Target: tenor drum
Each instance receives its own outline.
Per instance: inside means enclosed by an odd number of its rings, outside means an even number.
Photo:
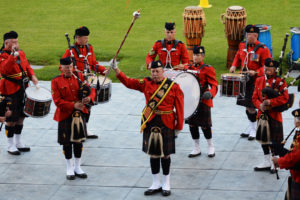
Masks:
[[[272,58],[273,56],[272,51],[271,34],[270,29],[271,31],[271,27],[270,25],[260,24],[259,24],[254,25],[260,29],[258,30],[260,30],[258,39],[259,41],[260,42],[266,45],[270,51],[271,53]]]
[[[239,43],[243,40],[244,36],[244,28],[246,25],[246,9],[240,6],[231,6],[227,8],[226,13],[221,14],[221,22],[226,25],[225,26],[225,34],[227,38],[228,42],[228,46],[229,46],[227,54],[227,67],[229,68],[231,65],[233,61],[235,55],[238,49]]]
[[[198,107],[200,103],[200,84],[196,76],[193,74],[189,72],[180,72],[182,73],[178,73],[174,80],[174,81],[180,85],[180,87],[184,94],[184,116],[185,120],[187,120],[195,115]]]
[[[290,32],[292,33],[291,42],[292,57],[292,61],[299,61],[300,57],[300,27],[295,27],[291,28]]]
[[[234,97],[236,97],[240,95],[243,96],[245,96],[246,81],[246,79],[245,75],[239,74],[230,73],[226,73],[221,75],[221,96]]]
[[[26,88],[25,93],[26,97],[25,100],[24,113],[28,116],[37,118],[46,116],[50,111],[50,108],[52,100],[51,92],[47,89],[43,87],[29,86],[31,87]]]
[[[184,35],[186,39],[186,42],[189,55],[189,58],[192,63],[193,60],[193,47],[196,45],[201,45],[201,41],[203,36],[204,36],[204,27],[206,24],[206,20],[204,11],[202,7],[196,6],[189,6],[184,9],[183,17],[184,23],[184,30],[183,28]]]
[[[108,77],[106,78],[104,84],[103,82],[105,77],[103,76],[91,76],[93,77],[89,77],[88,81],[91,87],[95,88],[97,93],[97,94],[95,98],[95,102],[98,103],[105,103],[109,101],[111,97],[112,85],[112,81]]]

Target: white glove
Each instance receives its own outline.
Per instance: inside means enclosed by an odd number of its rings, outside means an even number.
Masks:
[[[177,135],[179,134],[181,130],[175,129],[175,136],[179,136]]]
[[[10,54],[13,55],[15,57],[19,56],[19,52],[18,51],[14,51]]]
[[[134,17],[136,18],[140,18],[140,12],[139,11],[135,11],[133,14]]]
[[[111,59],[110,62],[110,67],[114,70],[116,70],[118,68],[117,63],[115,59]]]

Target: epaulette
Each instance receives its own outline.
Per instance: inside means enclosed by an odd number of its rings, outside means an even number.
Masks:
[[[179,40],[178,39],[178,43],[184,44],[184,42],[183,42]]]
[[[161,40],[157,40],[156,42],[161,42]]]
[[[58,75],[55,77],[51,79],[53,80],[61,76],[62,75]]]

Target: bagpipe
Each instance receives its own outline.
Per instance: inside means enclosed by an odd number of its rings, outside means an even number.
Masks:
[[[262,94],[263,96],[269,98],[267,99],[272,99],[281,96],[287,90],[289,86],[292,86],[299,78],[300,80],[300,75],[292,81],[285,87],[282,90],[281,88],[289,74],[290,74],[291,70],[289,70],[281,79],[282,71],[282,62],[284,54],[286,47],[287,41],[289,34],[286,34],[280,56],[279,57],[279,67],[276,72],[280,71],[279,72],[279,76],[275,76],[273,80],[272,85],[266,84],[266,87],[262,89]],[[267,110],[271,110],[277,112],[282,112],[287,110],[293,106],[295,96],[293,93],[289,93],[288,101],[284,104],[276,107],[267,106]],[[281,81],[275,87],[276,83],[276,77],[280,77]],[[299,92],[300,85],[298,86],[298,90]],[[267,81],[267,76],[266,79]]]

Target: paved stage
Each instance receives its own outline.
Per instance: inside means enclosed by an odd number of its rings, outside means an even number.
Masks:
[[[235,98],[222,97],[218,94],[214,101],[214,106],[212,110],[213,128],[213,138],[216,150],[216,158],[207,158],[207,143],[201,133],[201,146],[202,156],[195,158],[186,157],[192,149],[193,142],[186,124],[176,141],[176,154],[172,156],[171,167],[171,181],[172,195],[168,197],[163,197],[159,194],[146,198],[143,193],[152,183],[152,179],[149,160],[148,156],[141,151],[142,136],[139,132],[141,113],[145,103],[143,94],[137,91],[130,90],[118,83],[113,83],[111,100],[107,103],[93,107],[89,128],[100,137],[96,140],[89,140],[85,142],[82,158],[82,168],[89,175],[86,180],[78,179],[71,181],[65,180],[66,168],[62,148],[57,142],[57,123],[53,119],[55,107],[53,103],[49,116],[40,119],[32,118],[26,118],[23,133],[23,142],[31,147],[31,151],[18,156],[9,155],[6,151],[7,143],[3,129],[0,136],[0,200],[126,200],[156,199],[201,200],[282,200],[286,189],[288,172],[284,170],[279,171],[280,180],[276,180],[276,176],[266,172],[254,172],[252,168],[263,159],[263,154],[259,144],[255,141],[250,141],[240,138],[239,134],[245,129],[248,124],[244,108],[235,105]],[[293,108],[284,113],[284,132],[286,136],[293,127],[293,119],[291,113],[293,109],[299,106],[299,93],[296,93],[295,103]],[[50,89],[50,82],[40,82],[44,86]],[[290,87],[290,92],[296,92],[297,87]]]

